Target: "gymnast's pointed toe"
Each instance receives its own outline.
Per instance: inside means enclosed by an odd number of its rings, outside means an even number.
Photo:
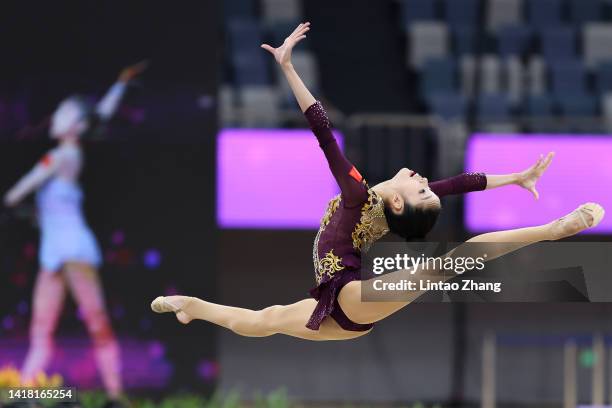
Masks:
[[[589,228],[593,228],[597,226],[601,222],[605,214],[605,210],[600,204],[591,202],[581,205],[578,209],[585,227]]]
[[[593,217],[593,220],[589,226],[589,228],[593,228],[597,226],[601,221],[606,214],[606,210],[600,204],[594,203],[587,203],[581,206],[582,210]]]
[[[164,296],[160,296],[153,300],[151,304],[151,308],[153,312],[158,313],[174,312],[174,311],[171,305],[167,302],[166,301]]]
[[[188,324],[193,318],[183,309],[192,302],[193,298],[184,296],[171,296],[167,297],[163,296],[158,296],[151,304],[151,309],[157,313],[175,313],[177,319],[184,324]]]
[[[605,214],[605,209],[599,204],[590,202],[581,205],[576,209],[567,215],[558,219],[551,224],[552,228],[552,240],[557,240],[569,237],[577,234],[587,229],[596,227],[602,220]]]

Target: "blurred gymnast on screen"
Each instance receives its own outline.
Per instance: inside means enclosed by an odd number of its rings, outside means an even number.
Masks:
[[[465,174],[429,184],[427,179],[408,169],[402,169],[392,178],[370,188],[355,167],[345,158],[332,133],[330,121],[320,102],[315,99],[303,83],[291,64],[292,48],[306,36],[311,24],[303,23],[277,49],[265,44],[261,47],[270,52],[281,67],[293,92],[315,135],[342,193],[331,200],[321,222],[313,247],[313,261],[317,286],[309,292],[312,297],[289,305],[276,305],[257,311],[215,304],[194,297],[182,296],[157,297],[151,305],[154,312],[174,312],[181,323],[188,323],[194,319],[205,320],[229,329],[243,336],[259,337],[282,334],[310,340],[342,340],[360,337],[372,329],[374,323],[383,319],[409,304],[425,292],[415,292],[410,300],[399,302],[366,302],[361,300],[362,282],[360,271],[362,254],[376,241],[390,231],[407,240],[423,239],[434,225],[441,208],[440,197],[514,184],[524,187],[538,198],[536,182],[550,164],[554,154],[550,153],[525,171],[511,175],[487,175],[480,173]],[[561,239],[597,225],[605,214],[602,207],[596,204],[585,204],[566,216],[544,225],[507,231],[492,232],[474,237],[467,242],[510,243],[499,248],[499,253],[488,253],[488,260],[536,242]],[[381,279],[395,279],[392,272]]]
[[[16,207],[27,195],[36,191],[36,204],[41,233],[39,256],[40,270],[37,276],[32,303],[32,318],[30,328],[30,346],[22,370],[23,385],[31,384],[39,372],[45,369],[53,350],[53,336],[63,304],[67,287],[71,291],[93,340],[96,359],[106,391],[111,399],[117,399],[122,391],[119,349],[105,308],[103,292],[97,271],[102,261],[99,246],[83,215],[82,206],[83,194],[78,182],[83,165],[83,155],[79,142],[84,135],[97,131],[103,123],[112,117],[124,94],[128,82],[144,70],[146,63],[140,63],[123,69],[117,81],[95,107],[90,107],[85,99],[79,96],[70,96],[61,102],[52,116],[49,135],[59,144],[44,156],[4,197],[5,206]]]

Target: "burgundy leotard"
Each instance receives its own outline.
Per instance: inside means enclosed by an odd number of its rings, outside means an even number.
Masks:
[[[365,181],[353,164],[348,161],[340,149],[331,130],[331,124],[320,102],[316,102],[305,111],[305,116],[325,155],[332,173],[340,188],[341,194],[332,199],[323,218],[313,246],[313,259],[317,286],[309,292],[316,299],[318,303],[306,326],[313,330],[318,330],[323,320],[331,315],[344,330],[359,331],[369,330],[372,326],[352,322],[342,311],[337,301],[337,296],[341,288],[349,282],[360,279],[361,253],[388,231],[385,222],[373,222],[384,217],[384,204],[380,196],[368,187]],[[430,188],[440,197],[451,194],[459,194],[486,188],[486,176],[481,173],[470,173],[431,183]]]

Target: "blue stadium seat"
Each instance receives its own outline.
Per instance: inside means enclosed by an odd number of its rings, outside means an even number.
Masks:
[[[595,23],[587,23],[583,26],[582,33],[582,45],[583,58],[585,62],[590,69],[593,69],[603,62],[612,61],[612,25],[607,22],[597,22]]]
[[[429,96],[440,93],[453,93],[457,91],[457,65],[455,60],[451,58],[438,58],[428,60],[424,65],[421,71],[421,82],[420,80],[422,94],[426,100]]]
[[[581,61],[567,61],[565,62],[551,65],[550,68],[552,93],[558,98],[565,98],[574,95],[581,95],[587,92],[585,67]]]
[[[437,13],[436,11],[437,5],[435,0],[401,0],[401,9],[402,23],[405,28],[415,21],[428,21],[437,19]]]
[[[259,3],[261,12],[263,19],[266,23],[276,22],[297,21],[299,20],[304,21],[302,5],[303,1],[301,0],[260,0]]]
[[[486,0],[486,10],[485,25],[488,31],[494,33],[505,26],[518,25],[522,24],[524,20],[523,14],[524,0]]]
[[[526,0],[528,18],[532,26],[541,28],[559,25],[562,23],[561,12],[562,8],[562,4],[561,0]]]
[[[223,0],[223,10],[226,21],[227,20],[235,18],[257,18],[257,0]]]
[[[509,99],[506,94],[484,94],[479,97],[476,106],[476,116],[479,121],[495,121],[502,122],[509,121],[511,116],[511,108]]]
[[[480,0],[444,0],[444,6],[447,23],[452,27],[465,26],[469,26],[476,27],[479,23]]]
[[[502,58],[515,55],[520,56],[525,55],[530,50],[533,36],[533,31],[530,27],[521,25],[513,25],[511,26],[507,26],[501,29],[497,38],[498,44],[498,52]]]
[[[561,113],[566,116],[588,116],[588,117],[597,115],[598,105],[598,101],[593,95],[585,93],[570,95],[566,97],[557,99],[557,100]]]
[[[549,117],[553,115],[554,108],[553,99],[548,95],[545,94],[541,95],[530,95],[526,98],[524,106],[524,112],[527,116],[536,117]]]
[[[239,53],[252,51],[259,48],[262,42],[262,34],[260,25],[258,21],[253,19],[245,19],[241,18],[237,19],[233,19],[228,22],[227,29],[230,51]]]
[[[574,23],[579,27],[588,22],[595,22],[603,20],[603,5],[601,0],[570,0],[569,5],[569,15],[570,21]]]
[[[434,21],[416,22],[408,28],[407,54],[406,52],[408,66],[409,65],[420,69],[430,58],[438,58],[445,57],[449,54],[450,42],[450,35],[448,26],[444,22]]]
[[[270,74],[267,63],[268,60],[265,55],[257,49],[255,51],[243,52],[239,52],[232,54],[231,60],[234,74],[234,84],[241,87],[243,86],[256,85],[270,85]]]
[[[431,113],[448,120],[457,119],[464,119],[467,114],[468,104],[465,97],[458,93],[438,93],[440,94],[431,95],[428,99],[428,105]]]
[[[612,92],[612,61],[608,62],[604,62],[597,67],[596,74],[596,78],[595,85],[597,93],[601,95]]]
[[[452,36],[451,40],[453,49],[455,54],[460,56],[465,55],[474,55],[479,53],[479,42],[477,36],[476,31],[473,27],[469,26],[459,26],[452,29]]]
[[[541,43],[542,53],[546,62],[551,65],[563,61],[572,60],[576,59],[577,44],[576,33],[574,29],[569,27],[555,27],[544,29],[541,36]]]

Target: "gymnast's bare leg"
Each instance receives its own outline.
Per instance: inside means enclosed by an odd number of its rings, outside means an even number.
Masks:
[[[76,262],[69,262],[63,267],[61,272],[55,273],[40,271],[37,277],[32,304],[33,314],[30,327],[30,347],[27,354],[22,371],[22,381],[24,385],[33,384],[36,376],[46,368],[53,351],[53,335],[64,303],[67,287],[71,290],[72,294],[81,310],[89,332],[94,342],[94,352],[105,388],[111,398],[118,398],[122,391],[119,355],[119,347],[114,335],[105,308],[102,288],[96,269],[89,264]]]
[[[29,330],[30,344],[21,373],[23,385],[30,385],[34,382],[36,375],[46,367],[51,357],[53,350],[53,334],[57,325],[60,314],[64,304],[66,289],[65,281],[61,274],[42,270],[37,274],[32,303],[32,317]]]
[[[97,270],[92,266],[86,263],[76,262],[69,262],[63,267],[67,284],[83,316],[88,331],[93,341],[95,359],[99,368],[104,387],[111,398],[118,399],[123,391],[121,374],[120,353],[119,345],[114,334],[106,309],[102,285]]]
[[[178,296],[171,296],[167,297],[158,297],[152,304],[152,309],[159,313],[163,312],[174,311],[178,320],[182,323],[186,324],[195,319],[208,321],[233,331],[237,334],[247,337],[265,337],[277,334],[283,334],[308,340],[344,340],[358,337],[368,332],[359,332],[345,331],[332,319],[325,319],[319,330],[315,331],[309,329],[305,326],[317,303],[315,299],[305,299],[289,305],[277,305],[258,310],[253,310],[211,303],[194,297]]]
[[[584,230],[598,225],[604,215],[604,210],[599,204],[588,203],[582,205],[569,214],[545,225],[482,234],[469,239],[466,243],[499,243],[507,245],[495,245],[487,248],[487,262],[529,245],[544,241],[555,241],[575,235]],[[347,284],[341,291],[338,298],[339,303],[347,316],[354,322],[364,324],[377,322],[392,314],[411,303],[426,292],[424,291],[412,291],[406,301],[394,302],[361,302],[362,281],[355,281]],[[381,277],[391,282],[413,278],[407,271],[399,271]],[[422,279],[430,279],[438,281],[451,279],[453,275],[441,279],[440,275],[429,272],[431,276],[426,273],[418,275]],[[448,255],[453,256],[453,252],[462,250],[460,245]]]
[[[309,340],[345,340],[363,336],[369,332],[356,332],[343,330],[333,319],[325,319],[319,331],[308,330],[305,326],[316,305],[315,299],[308,299],[284,306],[278,305],[259,310],[252,310],[210,303],[197,298],[184,296],[171,296],[156,298],[151,306],[156,313],[175,312],[178,320],[185,325],[194,319],[204,320],[231,330],[240,335],[251,337],[264,337],[276,334],[283,334]],[[566,216],[544,225],[513,230],[493,232],[477,236],[466,242],[508,243],[508,246],[500,246],[497,253],[490,253],[488,260],[493,259],[531,244],[543,241],[554,241],[574,235],[585,229],[596,226],[604,216],[603,208],[596,204],[585,204]],[[341,289],[338,300],[345,314],[354,322],[364,324],[380,321],[409,304],[424,293],[415,291],[410,299],[400,302],[362,302],[361,297],[361,281],[352,281]],[[389,275],[382,278],[398,278]]]

